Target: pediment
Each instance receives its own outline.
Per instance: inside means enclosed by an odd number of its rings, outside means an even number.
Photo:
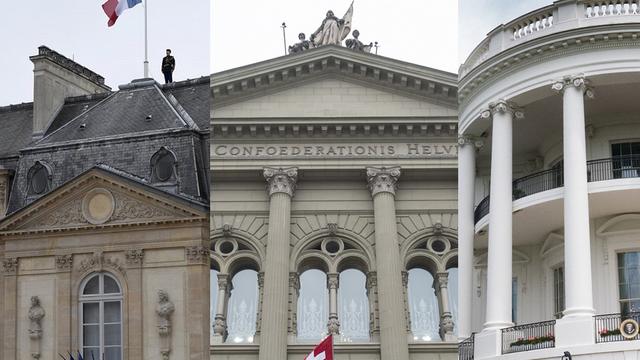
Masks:
[[[640,231],[640,214],[634,213],[626,214],[620,215],[608,220],[601,226],[596,231],[598,235],[605,236],[630,233],[635,233]]]
[[[302,83],[333,76],[364,84],[372,88],[385,89],[408,97],[440,103],[453,109],[457,109],[457,75],[372,54],[356,52],[343,47],[330,45],[307,51],[300,54],[285,56],[246,66],[217,73],[211,75],[212,109],[216,111],[233,103],[244,102],[247,98],[258,97],[277,91],[291,89]]]
[[[457,117],[457,110],[450,105],[430,98],[422,98],[415,95],[406,93],[393,88],[356,80],[339,74],[326,74],[328,75],[294,83],[288,86],[261,92],[237,102],[232,102],[214,109],[214,115],[215,119],[250,118],[259,118],[263,117],[276,118],[310,118],[333,117],[347,118],[360,117]]]
[[[137,225],[160,222],[167,222],[206,218],[207,213],[178,200],[175,196],[157,191],[150,187],[104,171],[94,168],[4,219],[0,223],[0,232],[42,232],[101,227]]]

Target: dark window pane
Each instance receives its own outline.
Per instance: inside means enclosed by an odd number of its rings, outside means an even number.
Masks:
[[[91,323],[95,324],[99,323],[99,303],[84,303],[82,304],[83,308],[83,323],[86,324],[91,324]]]
[[[121,354],[122,352],[121,347],[106,347],[105,349],[104,356],[104,360],[120,360],[122,359]],[[89,359],[84,359],[87,360]]]
[[[87,295],[98,294],[99,292],[99,277],[100,276],[96,275],[87,282],[85,286],[83,294]]]
[[[83,358],[86,360],[98,360],[100,359],[100,355],[99,348],[93,347],[85,347],[83,351]]]
[[[119,300],[114,302],[105,302],[104,305],[104,322],[107,323],[113,323],[120,322],[120,304]]]
[[[35,194],[39,194],[43,193],[47,189],[48,179],[48,174],[46,168],[40,165],[34,165],[38,167],[33,174],[31,181],[32,190]]]
[[[119,287],[117,283],[114,279],[109,276],[104,275],[104,293],[106,294],[119,293],[120,291]]]
[[[121,324],[108,324],[104,326],[104,341],[105,341],[104,345],[121,345]]]
[[[166,181],[170,179],[173,174],[174,164],[174,159],[172,154],[167,152],[163,152],[160,156],[156,164],[156,173],[158,180],[162,181]]]
[[[100,346],[100,338],[99,325],[83,325],[83,346]]]

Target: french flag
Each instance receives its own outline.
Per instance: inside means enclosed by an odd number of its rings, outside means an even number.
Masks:
[[[132,8],[138,4],[142,3],[142,0],[107,0],[102,6],[103,10],[109,18],[108,25],[109,27],[113,26],[120,15],[126,10]]]

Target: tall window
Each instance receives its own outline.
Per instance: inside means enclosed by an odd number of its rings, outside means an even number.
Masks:
[[[430,341],[440,339],[439,332],[440,312],[439,314],[438,302],[433,285],[434,285],[434,279],[431,273],[421,268],[415,268],[408,271],[408,294],[411,322],[411,328],[414,341]]]
[[[357,269],[348,269],[341,272],[339,279],[340,286],[338,294],[338,307],[340,326],[341,340],[345,342],[369,341],[369,304],[366,289],[366,275]]]
[[[632,252],[618,253],[618,270],[619,292],[619,297],[621,312],[623,315],[632,312],[640,312],[640,252]]]
[[[454,334],[458,335],[457,331],[458,331],[457,325],[458,321],[458,268],[451,268],[447,270],[448,276],[448,302],[454,324]]]
[[[84,359],[122,360],[122,291],[116,279],[107,273],[98,273],[92,275],[86,280],[81,288],[80,299],[80,318],[82,326],[81,335],[81,345]]]
[[[300,276],[300,290],[297,309],[297,338],[304,341],[313,341],[321,339],[327,334],[328,311],[329,303],[327,288],[327,278],[324,272],[314,269],[303,272]]]
[[[565,307],[564,282],[564,269],[561,265],[560,267],[554,269],[553,271],[554,277],[553,281],[554,291],[554,316],[558,319],[562,317],[562,313]]]
[[[238,343],[252,343],[255,335],[256,328],[258,297],[258,273],[253,270],[242,270],[235,275],[232,280],[232,288],[227,311],[227,329],[228,333],[227,342]]]
[[[171,151],[164,147],[162,147],[151,157],[152,179],[153,182],[165,182],[170,181],[174,177],[176,161],[176,157]]]
[[[613,161],[613,174],[614,178],[625,178],[640,177],[640,142],[625,142],[623,143],[616,143],[611,145]]]

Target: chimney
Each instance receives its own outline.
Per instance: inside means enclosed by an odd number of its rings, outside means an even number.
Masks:
[[[60,110],[67,97],[107,92],[111,90],[104,82],[104,78],[96,73],[52,50],[45,46],[39,46],[38,54],[30,57],[34,65],[34,84],[33,138],[37,139],[42,137],[51,122]]]

